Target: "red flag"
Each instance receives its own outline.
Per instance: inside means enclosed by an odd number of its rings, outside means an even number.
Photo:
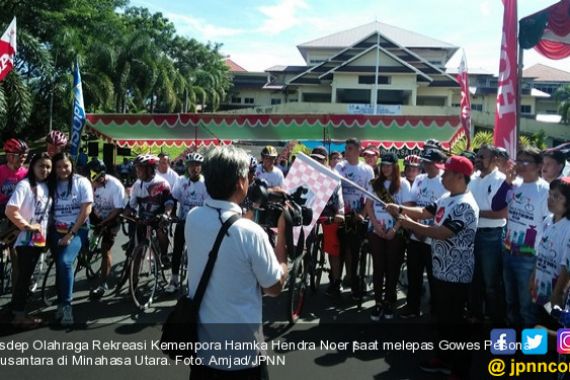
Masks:
[[[471,125],[472,127],[471,118],[471,108],[470,99],[469,84],[466,60],[464,51],[462,57],[462,58],[456,78],[460,85],[461,91],[460,110],[461,108],[460,118],[461,124],[465,134],[467,138],[467,149],[470,149],[471,145]]]
[[[517,72],[517,54],[518,50],[517,35],[518,26],[517,17],[517,0],[503,0],[504,10],[501,51],[498,84],[497,107],[495,119],[494,138],[494,144],[499,147],[504,147],[509,153],[513,159],[516,155],[517,140],[516,123],[518,109],[517,100],[518,83]]]
[[[14,18],[2,36],[0,40],[0,81],[4,79],[7,74],[12,70],[14,63],[14,58],[17,49],[16,44],[16,18]]]

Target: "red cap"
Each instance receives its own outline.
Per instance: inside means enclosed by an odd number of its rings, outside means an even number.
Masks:
[[[466,157],[462,156],[452,156],[446,161],[444,169],[447,170],[463,174],[470,177],[473,173],[473,165],[470,160]]]

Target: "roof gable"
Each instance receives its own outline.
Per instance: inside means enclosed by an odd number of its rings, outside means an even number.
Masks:
[[[523,78],[534,78],[534,82],[570,82],[570,72],[565,71],[551,67],[541,64],[536,64],[524,70],[523,71]]]

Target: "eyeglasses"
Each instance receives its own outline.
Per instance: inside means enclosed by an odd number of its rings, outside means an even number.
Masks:
[[[526,166],[534,164],[536,164],[536,162],[532,160],[517,160],[515,161],[517,165]]]

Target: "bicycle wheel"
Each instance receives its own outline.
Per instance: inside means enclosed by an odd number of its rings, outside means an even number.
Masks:
[[[146,309],[152,304],[153,298],[157,288],[159,264],[156,256],[152,249],[147,245],[143,244],[135,248],[130,266],[129,283],[130,292],[133,300],[136,306],[141,309]]]
[[[99,276],[101,267],[102,256],[101,245],[102,235],[92,235],[89,241],[88,249],[85,253],[84,262],[86,271],[86,275],[87,279],[91,280]]]
[[[322,232],[317,231],[316,239],[312,246],[311,258],[310,273],[310,284],[312,292],[317,292],[319,288],[321,281],[322,275],[324,271],[325,259],[325,253],[323,247],[323,236]]]
[[[307,263],[304,256],[297,257],[293,263],[293,267],[289,275],[288,298],[288,319],[290,323],[295,323],[300,317],[304,303],[306,286],[307,284],[307,270],[306,272]]]
[[[357,307],[361,308],[364,297],[367,291],[367,271],[369,271],[368,258],[369,249],[367,240],[364,240],[360,247],[358,260],[357,275]]]
[[[47,268],[44,275],[42,283],[41,294],[43,302],[46,306],[54,306],[57,302],[57,295],[56,272],[56,266],[55,261],[50,254],[46,259]]]
[[[400,268],[400,273],[398,279],[398,285],[400,290],[406,293],[407,293],[408,287],[408,282],[407,265],[406,260],[404,260]]]
[[[181,294],[186,294],[187,278],[187,268],[188,270],[187,261],[187,257],[186,248],[184,248],[183,251],[181,259],[179,274],[180,288],[183,293]]]
[[[12,281],[12,263],[10,257],[10,251],[7,247],[0,250],[0,295],[7,294],[11,291]]]

